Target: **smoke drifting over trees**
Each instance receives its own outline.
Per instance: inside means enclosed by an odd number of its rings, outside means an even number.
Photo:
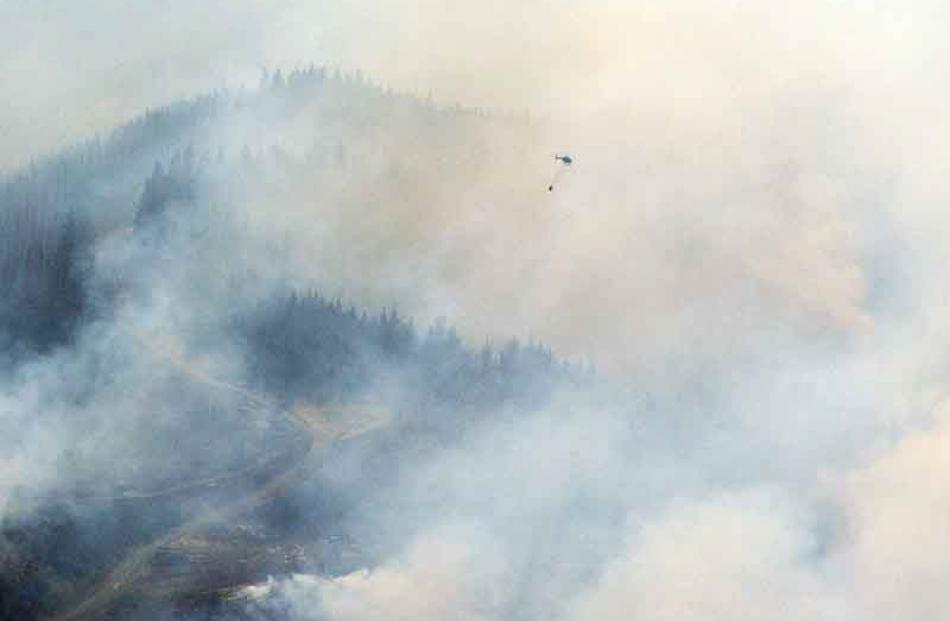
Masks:
[[[37,71],[18,97],[6,79],[0,118],[27,119],[37,93],[77,93],[75,116],[50,115],[49,131],[16,125],[0,154],[7,167],[0,194],[0,616],[13,619],[446,619],[906,619],[939,617],[944,607],[948,449],[945,172],[944,8],[933,3],[772,7],[740,1],[727,7],[688,0],[642,7],[608,2],[445,5],[416,0],[320,11],[305,2],[228,11],[179,6],[151,29],[121,29],[126,19],[142,25],[146,8],[110,16],[112,29],[141,33],[141,55],[87,87]],[[80,47],[97,59],[115,56],[107,42],[50,44],[59,17],[46,35],[0,61],[23,72]],[[312,38],[367,74],[315,67],[262,71],[257,63],[313,55]],[[162,33],[185,22],[201,45],[146,68],[151,47],[168,48]],[[43,156],[46,146],[105,127],[154,101],[157,106],[100,136]],[[162,106],[203,81],[203,72],[223,75],[234,87]],[[570,149],[572,173],[549,194],[552,154]],[[517,111],[509,114],[444,104],[448,97]],[[235,46],[255,59],[230,78]],[[368,74],[435,97],[419,97],[372,82]],[[203,59],[175,80],[161,78],[197,55]],[[366,25],[359,38],[337,40],[350,22]],[[20,7],[25,23],[43,22],[40,8]],[[225,13],[221,38],[206,36],[217,13]],[[78,2],[67,17],[93,20]]]
[[[408,189],[398,162],[385,165],[362,132],[390,132],[358,121],[374,118],[449,137],[466,123],[511,124],[472,112],[438,110],[411,97],[386,93],[356,77],[327,77],[324,69],[270,77],[259,92],[208,96],[146,114],[115,133],[39,163],[4,182],[5,236],[13,242],[4,248],[4,345],[5,421],[18,432],[3,444],[3,508],[5,568],[2,587],[5,615],[40,619],[52,615],[157,614],[215,583],[232,588],[263,573],[270,563],[238,574],[214,568],[167,583],[166,557],[195,552],[174,547],[239,519],[257,535],[227,533],[224,555],[235,559],[256,545],[318,545],[328,532],[351,528],[342,519],[390,476],[405,448],[434,441],[439,443],[510,408],[540,408],[559,388],[590,383],[589,371],[559,360],[545,347],[513,341],[473,348],[442,320],[418,327],[389,307],[361,310],[316,292],[324,267],[299,272],[285,245],[296,241],[281,227],[259,230],[246,224],[260,216],[279,220],[290,205],[286,192],[311,191],[314,180],[338,179],[328,200],[366,201]],[[274,145],[234,140],[259,137],[251,119],[266,126],[313,106],[305,118],[320,125],[316,139],[296,131],[293,136],[311,141],[303,155]],[[379,475],[348,474],[343,481],[324,481],[322,471],[358,456]],[[379,188],[362,188],[349,198],[350,183],[363,173],[379,175]],[[293,486],[276,494],[269,488],[290,470],[303,469]],[[307,558],[312,567],[327,566],[332,552]],[[368,437],[369,446],[346,446],[351,434]],[[118,592],[107,597],[95,591],[98,579]],[[270,213],[257,215],[251,196]]]

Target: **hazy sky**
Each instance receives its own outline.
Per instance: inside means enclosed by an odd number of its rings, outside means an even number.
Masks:
[[[3,0],[0,9],[0,165],[5,169],[64,143],[106,129],[146,108],[220,86],[256,83],[262,66],[302,66],[312,62],[362,70],[380,81],[452,101],[584,118],[610,110],[658,107],[689,115],[698,114],[698,107],[803,88],[854,89],[869,97],[893,98],[893,90],[929,79],[944,65],[946,12],[941,3],[888,1],[873,4],[841,1],[789,3],[779,2],[676,0],[672,2],[531,0],[466,2],[426,0],[354,0],[220,1],[148,0],[132,3],[115,0]]]

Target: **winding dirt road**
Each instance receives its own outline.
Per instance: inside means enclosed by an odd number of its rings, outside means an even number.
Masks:
[[[330,420],[320,408],[312,406],[291,411],[279,407],[270,400],[246,388],[223,381],[210,375],[198,365],[192,364],[174,352],[156,346],[154,341],[141,334],[126,331],[146,352],[195,381],[206,386],[237,393],[253,407],[281,413],[299,427],[307,440],[296,452],[268,463],[280,462],[280,466],[259,485],[249,492],[222,505],[204,510],[201,514],[149,543],[131,549],[120,562],[93,584],[83,597],[46,621],[82,621],[102,618],[121,597],[137,592],[137,586],[147,581],[150,565],[157,551],[178,539],[216,524],[225,523],[259,505],[289,485],[300,475],[312,451],[335,440],[351,437],[382,426],[389,421],[358,425],[356,429],[348,428],[338,420]],[[173,498],[182,494],[212,487],[227,489],[230,484],[254,474],[253,467],[223,475],[147,492],[132,492],[116,497],[102,497],[97,500],[125,500]]]

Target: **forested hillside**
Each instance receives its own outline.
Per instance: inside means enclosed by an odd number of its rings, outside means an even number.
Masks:
[[[311,68],[284,76],[279,70],[263,80],[259,90],[216,93],[149,111],[104,137],[98,137],[8,175],[0,186],[0,229],[4,243],[0,251],[0,307],[2,352],[45,351],[67,341],[91,301],[88,285],[92,247],[101,239],[147,225],[168,202],[216,199],[238,213],[247,194],[273,191],[282,203],[295,191],[317,181],[328,204],[341,197],[340,179],[361,178],[377,186],[345,187],[347,205],[366,210],[368,220],[387,214],[386,203],[408,200],[405,191],[414,171],[430,164],[430,157],[414,148],[416,143],[441,141],[457,152],[459,139],[472,137],[472,128],[490,125],[524,131],[524,120],[489,115],[459,108],[438,109],[428,102],[368,83],[359,75],[328,74],[326,69]],[[488,147],[467,145],[468,159]],[[431,206],[434,197],[430,194],[412,196]],[[213,190],[198,185],[213,175]],[[405,154],[397,151],[401,140],[407,140]]]
[[[535,342],[464,340],[446,318],[421,320],[372,294],[347,298],[348,284],[362,266],[378,262],[398,272],[400,255],[391,253],[406,208],[452,210],[454,200],[437,184],[419,182],[433,167],[476,175],[486,146],[472,129],[490,125],[516,134],[528,130],[525,121],[458,109],[438,109],[429,102],[386,91],[359,78],[310,69],[267,78],[259,90],[209,95],[148,112],[112,133],[33,164],[3,180],[0,195],[0,357],[12,422],[34,434],[24,441],[0,442],[0,464],[21,475],[0,482],[0,617],[27,621],[64,612],[79,618],[138,618],[181,605],[212,585],[231,588],[292,567],[274,558],[290,555],[294,568],[330,567],[339,553],[325,551],[324,533],[346,531],[345,522],[367,498],[393,486],[402,454],[458,436],[461,430],[517,409],[540,408],[558,391],[578,390],[589,381],[589,370],[561,361],[549,348]],[[271,549],[235,574],[222,560]],[[219,546],[218,555],[203,552],[183,567],[170,560],[205,546]],[[335,469],[359,457],[366,466],[342,477]],[[354,210],[365,215],[337,227],[341,214]],[[313,217],[315,235],[300,224]]]

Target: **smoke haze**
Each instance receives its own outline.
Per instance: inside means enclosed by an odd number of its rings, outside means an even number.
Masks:
[[[308,399],[276,392],[264,407],[247,395],[262,390],[260,350],[240,327],[286,291],[317,290],[370,310],[391,307],[425,327],[447,319],[471,348],[512,337],[544,343],[565,360],[594,362],[601,374],[595,388],[564,381],[542,399],[508,400],[496,407],[440,405],[457,431],[413,434],[421,408],[414,371],[379,355],[359,396],[410,422],[322,462],[305,489],[288,492],[299,511],[316,516],[338,495],[349,503],[336,524],[366,547],[364,562],[352,572],[287,571],[248,594],[241,613],[339,621],[390,619],[904,619],[939,617],[945,606],[948,429],[946,289],[950,222],[945,212],[947,8],[941,3],[763,2],[438,2],[427,0],[365,2],[101,3],[7,3],[0,10],[0,166],[12,174],[57,149],[194,93],[228,87],[193,124],[155,138],[100,176],[80,212],[94,215],[99,226],[81,277],[91,305],[73,339],[39,355],[4,354],[0,418],[12,436],[0,443],[1,482],[31,493],[0,491],[0,513],[19,518],[34,511],[32,499],[89,484],[154,490],[193,467],[225,472],[259,457],[259,446],[293,444],[281,414]],[[171,184],[149,225],[147,180]],[[551,193],[546,190],[563,150],[576,159]],[[285,76],[313,61],[332,69],[296,83]],[[183,513],[204,516],[211,501],[189,503]],[[233,442],[216,442],[220,429],[232,429]],[[332,66],[362,73],[336,79]]]

